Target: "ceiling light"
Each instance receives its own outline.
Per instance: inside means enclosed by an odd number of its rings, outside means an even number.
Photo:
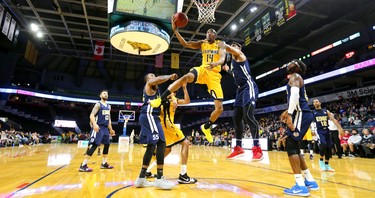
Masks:
[[[244,19],[242,17],[240,20],[240,23],[244,22]]]
[[[255,6],[250,9],[250,10],[252,13],[256,11],[257,10],[257,6],[256,8]]]
[[[39,28],[36,24],[32,23],[31,23],[30,27],[33,32],[35,32],[39,30]]]
[[[374,30],[375,30],[375,25],[371,28]]]
[[[231,27],[232,30],[236,30],[237,29],[237,25],[235,24],[234,23]]]
[[[36,36],[39,38],[42,38],[43,36],[43,34],[41,32],[37,32]]]

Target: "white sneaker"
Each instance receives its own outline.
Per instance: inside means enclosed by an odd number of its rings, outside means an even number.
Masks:
[[[134,183],[134,186],[138,188],[146,187],[150,187],[155,185],[154,184],[153,182],[149,182],[149,181],[145,179],[147,178],[140,178],[138,177]]]
[[[167,181],[164,177],[163,175],[161,179],[156,179],[154,183],[154,187],[160,189],[168,190],[173,188],[175,185],[174,183]]]

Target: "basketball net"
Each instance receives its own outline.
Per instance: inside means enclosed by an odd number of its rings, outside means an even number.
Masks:
[[[193,0],[193,1],[197,7],[199,12],[198,19],[199,22],[202,23],[211,23],[215,21],[215,17],[214,15],[217,5],[220,0]]]

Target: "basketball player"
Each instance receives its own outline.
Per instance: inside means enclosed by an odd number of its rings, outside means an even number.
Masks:
[[[167,181],[163,176],[164,155],[166,146],[164,133],[161,125],[159,116],[160,114],[160,107],[154,108],[149,104],[149,100],[153,100],[159,95],[158,90],[158,85],[163,83],[169,80],[174,80],[178,78],[177,74],[164,75],[156,77],[153,73],[150,73],[145,76],[145,80],[146,84],[143,91],[143,106],[142,104],[139,120],[141,126],[140,143],[143,144],[148,144],[143,158],[142,166],[139,177],[135,180],[134,186],[138,188],[143,187],[154,186],[160,189],[170,189],[174,187],[174,184]],[[157,178],[154,183],[148,182],[145,177],[146,177],[146,171],[150,163],[155,148],[156,146],[157,173]]]
[[[332,113],[327,110],[322,108],[321,105],[320,101],[318,99],[314,99],[313,104],[315,108],[313,111],[314,118],[315,118],[314,122],[316,123],[317,133],[319,135],[320,141],[320,158],[319,165],[321,169],[321,170],[326,171],[332,172],[336,171],[329,165],[329,160],[332,156],[332,150],[333,144],[329,128],[328,127],[328,120],[330,119],[337,126],[340,133],[343,133],[343,130],[341,126],[338,122],[334,117]],[[323,157],[325,157],[324,163],[323,161]]]
[[[174,118],[175,112],[178,106],[182,104],[190,104],[190,98],[185,84],[183,84],[182,87],[184,94],[184,99],[179,99],[175,97],[175,92],[171,93],[168,97],[169,101],[165,102],[161,107],[161,111],[160,118],[162,123],[162,127],[166,138],[166,144],[165,157],[170,153],[173,146],[177,144],[181,144],[182,148],[181,149],[181,167],[180,174],[178,180],[179,184],[193,184],[197,182],[197,179],[191,178],[187,175],[187,163],[189,147],[189,140],[185,137],[183,133],[174,123]],[[148,167],[146,175],[152,175],[151,170],[155,165],[155,161]]]
[[[216,40],[217,32],[213,29],[209,29],[206,34],[206,39],[198,41],[191,41],[187,42],[180,34],[176,28],[175,21],[177,20],[172,16],[172,28],[177,38],[183,47],[192,49],[201,50],[202,54],[202,62],[201,66],[194,67],[186,74],[182,77],[171,84],[168,88],[161,96],[162,97],[150,102],[151,106],[154,107],[160,106],[161,103],[167,101],[167,96],[176,91],[184,84],[188,83],[205,84],[207,85],[209,94],[214,98],[215,109],[211,114],[209,119],[206,123],[201,125],[200,127],[202,131],[205,135],[207,140],[211,143],[213,142],[213,138],[211,134],[211,125],[216,121],[223,111],[223,93],[221,85],[221,74],[219,73],[221,70],[221,66],[225,60],[226,54],[225,50],[222,49],[217,45],[222,41]]]
[[[90,122],[92,125],[93,130],[92,131],[90,141],[90,145],[91,145],[90,149],[86,151],[85,158],[79,168],[79,172],[90,172],[93,170],[87,166],[87,164],[90,158],[95,151],[98,146],[104,144],[103,152],[103,156],[101,165],[101,169],[111,169],[114,167],[107,163],[107,157],[109,149],[110,144],[109,135],[114,136],[115,132],[112,127],[110,112],[111,108],[109,104],[107,104],[108,96],[108,90],[101,90],[100,95],[101,101],[95,104],[90,115]]]
[[[301,144],[299,145],[301,146],[300,149],[301,155],[305,156],[304,155],[304,150],[306,147],[306,145],[309,151],[310,156],[310,160],[313,160],[313,143],[312,145],[313,138],[313,134],[314,134],[311,129],[312,126],[310,126],[307,131],[304,137],[303,136],[303,140]]]
[[[307,97],[304,84],[304,80],[300,75],[305,73],[307,66],[301,61],[297,60],[293,60],[287,64],[287,70],[290,76],[287,86],[288,109],[280,116],[281,120],[287,124],[286,144],[286,148],[292,170],[297,184],[288,189],[284,189],[284,193],[286,194],[298,196],[309,196],[310,194],[309,190],[318,190],[319,188],[317,184],[314,180],[310,172],[302,155],[300,155],[299,146],[310,125],[314,118],[312,113],[308,106]],[[301,171],[306,179],[302,177]]]
[[[249,62],[244,54],[241,50],[241,44],[234,42],[229,46],[223,42],[219,43],[219,47],[224,49],[232,55],[231,68],[227,65],[223,66],[223,70],[228,71],[233,75],[235,82],[238,87],[236,97],[234,104],[234,112],[233,119],[235,127],[236,137],[236,145],[233,151],[227,158],[230,159],[235,158],[235,157],[244,153],[244,150],[242,149],[243,125],[243,119],[249,126],[252,138],[253,138],[253,146],[252,150],[253,154],[252,160],[257,161],[263,159],[263,154],[261,149],[259,145],[259,126],[257,121],[254,116],[254,112],[256,107],[256,101],[258,97],[258,88],[251,75]]]

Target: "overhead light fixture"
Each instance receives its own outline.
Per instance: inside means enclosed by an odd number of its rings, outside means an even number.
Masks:
[[[257,9],[257,7],[255,6],[250,9],[250,10],[252,13],[256,11]]]
[[[237,29],[237,25],[235,24],[234,23],[231,27],[232,30],[236,30]]]
[[[42,32],[37,32],[36,36],[39,38],[42,38],[43,36]]]
[[[240,23],[244,22],[244,19],[242,18],[240,18]]]
[[[37,32],[39,29],[39,28],[35,23],[31,23],[30,27],[33,32]]]
[[[375,30],[375,25],[371,28],[374,30]]]

